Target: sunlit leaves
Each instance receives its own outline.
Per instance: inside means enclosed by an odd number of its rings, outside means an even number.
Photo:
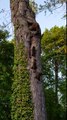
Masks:
[[[45,93],[46,97],[46,102],[47,112],[48,120],[63,120],[63,119],[65,120],[65,116],[66,112],[65,114],[66,106],[66,87],[65,89],[66,81],[66,73],[65,71],[66,67],[65,63],[66,64],[66,37],[65,38],[66,34],[66,29],[67,28],[63,27],[60,28],[56,26],[50,29],[51,30],[46,29],[42,36],[41,44],[42,46],[42,52],[41,56],[42,64],[42,78],[44,82]],[[59,61],[58,62],[58,96],[59,102],[58,100],[58,104],[56,107],[55,98],[56,100],[55,92],[55,88],[56,84],[55,79],[55,60]],[[51,102],[50,100],[51,98]],[[52,114],[51,112],[52,110]]]

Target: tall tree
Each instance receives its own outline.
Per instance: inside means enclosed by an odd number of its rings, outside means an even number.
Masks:
[[[55,116],[51,116],[51,118],[49,116],[49,119],[52,119],[50,120],[55,119],[62,119],[63,114],[61,117],[61,114],[63,113],[58,113],[61,111],[58,111],[62,108],[58,105],[60,104],[59,99],[59,95],[58,93],[62,94],[61,89],[63,87],[61,87],[63,83],[65,85],[66,84],[65,79],[66,75],[65,77],[65,63],[66,53],[65,38],[66,38],[65,36],[66,32],[64,31],[66,31],[65,27],[62,27],[60,28],[56,26],[54,26],[54,27],[50,29],[51,30],[46,29],[42,37],[42,56],[43,72],[43,78],[45,85],[45,89],[47,90],[48,88],[47,95],[48,93],[55,94],[53,95],[54,99],[53,97],[54,104],[54,108],[57,108],[55,109],[57,110],[53,109],[53,111],[55,110],[54,114],[53,115]],[[65,92],[65,91],[64,87],[62,91],[63,91]],[[66,93],[64,93],[64,97],[65,95]],[[62,106],[65,106],[65,102],[64,105]],[[50,93],[49,93],[49,89],[50,91]],[[49,115],[50,116],[50,112]],[[47,64],[44,64],[45,63]],[[65,97],[64,98],[65,100]],[[49,110],[48,111],[49,113]]]
[[[16,58],[15,59],[18,63],[18,61],[21,56],[21,61],[23,56],[25,56],[24,60],[26,59],[28,62],[28,64],[27,68],[29,72],[29,78],[32,95],[32,99],[34,107],[34,120],[46,120],[45,103],[43,90],[41,76],[41,69],[40,56],[41,52],[40,48],[41,50],[40,43],[41,33],[40,28],[38,24],[35,19],[35,15],[31,8],[29,4],[29,0],[10,0],[11,14],[12,20],[14,27],[15,33],[16,45],[17,53],[15,53]],[[18,64],[18,66],[15,72],[15,79],[18,83],[21,77],[21,82],[23,82],[23,77],[22,73],[20,74],[22,68],[22,72],[24,68],[23,69],[22,65]],[[14,101],[17,103],[14,105],[15,111],[18,115],[18,113],[20,114],[15,118],[12,119],[18,120],[16,119],[22,120],[23,118],[23,116],[22,116],[21,115],[21,110],[23,114],[23,110],[21,105],[20,108],[21,106],[20,112],[19,110],[16,110],[15,105],[19,106],[18,105],[18,101]],[[21,51],[21,49],[19,49],[20,44],[22,46],[23,44],[24,48],[24,53],[22,54],[24,54],[22,57]],[[26,91],[22,91],[21,96],[22,94],[21,101],[23,105],[24,97],[23,92],[28,92]],[[24,87],[24,84],[22,84],[22,87]],[[15,93],[14,89],[13,92],[14,93]],[[20,115],[21,116],[21,117],[19,118]],[[19,77],[16,76],[18,75]],[[19,88],[20,90],[20,85]],[[18,94],[16,97],[17,98]],[[28,119],[30,118],[25,118]],[[18,87],[17,85],[16,87]],[[15,100],[17,100],[16,98]],[[24,104],[25,106],[25,103]]]

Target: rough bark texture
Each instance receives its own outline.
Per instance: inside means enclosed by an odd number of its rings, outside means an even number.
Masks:
[[[30,78],[30,84],[31,82],[30,87],[31,85],[32,98],[34,106],[34,120],[46,120],[45,108],[44,103],[45,103],[43,91],[42,87],[41,74],[41,70],[40,55],[41,51],[40,50],[40,42],[41,32],[38,24],[35,19],[35,15],[29,5],[29,0],[10,0],[11,12],[12,21],[14,26],[15,32],[16,41],[16,45],[17,45],[19,41],[23,41],[25,46],[25,53],[27,54],[28,64],[27,69],[29,70]]]

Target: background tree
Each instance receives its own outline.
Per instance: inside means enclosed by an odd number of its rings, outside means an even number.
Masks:
[[[13,50],[14,46],[13,48],[13,43],[9,42],[6,40],[9,35],[8,31],[4,31],[0,29],[0,120],[11,120],[10,110],[11,106],[10,108],[10,102],[11,90],[12,80],[13,74],[12,70],[13,66]]]
[[[51,30],[46,29],[42,37],[42,58],[43,74],[43,79],[45,87],[45,90],[47,94],[46,95],[46,99],[48,99],[48,100],[46,100],[48,114],[48,119],[52,119],[50,120],[57,119],[57,120],[60,119],[60,120],[65,118],[63,116],[61,111],[61,109],[63,109],[64,108],[64,110],[62,110],[63,111],[65,111],[65,108],[64,107],[63,107],[61,106],[65,106],[66,102],[63,104],[65,105],[60,104],[60,101],[62,101],[61,99],[63,98],[58,96],[60,95],[60,96],[62,95],[63,97],[62,91],[61,93],[60,88],[62,85],[63,84],[65,85],[66,84],[65,81],[66,78],[65,73],[65,64],[66,62],[65,61],[66,57],[65,48],[66,50],[65,45],[65,36],[66,32],[65,34],[66,29],[63,27],[60,28],[56,26],[50,29]],[[53,100],[52,102],[50,101],[49,100],[48,97],[49,95],[52,101]],[[54,112],[54,114],[53,114],[48,110],[51,110],[52,108],[52,112]],[[65,100],[66,100],[66,98],[65,94],[67,93],[64,93],[64,97],[65,95],[64,99]],[[54,103],[53,106],[54,104],[53,108],[51,104],[52,103]],[[47,104],[47,101],[49,101],[49,102]],[[49,107],[50,105],[51,107],[50,109]],[[65,92],[65,87],[64,90]],[[53,97],[53,99],[51,98]],[[65,114],[65,112],[63,113]]]

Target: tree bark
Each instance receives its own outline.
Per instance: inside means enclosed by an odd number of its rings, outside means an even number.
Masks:
[[[56,105],[58,105],[58,62],[59,61],[55,60],[55,89],[56,101]]]
[[[32,95],[32,99],[34,106],[34,120],[46,120],[45,102],[44,96],[42,83],[41,78],[41,64],[40,60],[41,48],[40,40],[41,36],[41,33],[39,25],[36,21],[35,19],[35,15],[31,8],[30,8],[29,4],[29,0],[10,0],[11,15],[13,24],[14,26],[16,42],[16,45],[18,45],[19,41],[23,41],[25,46],[25,53],[27,56],[28,64],[27,68],[29,72],[30,76],[30,83]]]

